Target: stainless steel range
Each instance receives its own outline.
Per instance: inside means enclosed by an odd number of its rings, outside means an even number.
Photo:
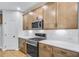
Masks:
[[[42,33],[36,33],[34,38],[29,38],[31,39],[27,40],[27,45],[28,43],[27,48],[27,52],[30,56],[34,57],[38,57],[39,55],[39,47],[38,49],[39,45],[38,46],[39,42],[39,41],[47,39],[46,38],[46,34]]]

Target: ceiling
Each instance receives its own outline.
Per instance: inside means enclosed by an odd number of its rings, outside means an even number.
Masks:
[[[24,11],[27,10],[33,6],[34,6],[40,3],[41,2],[0,2],[0,10],[17,10],[17,8],[20,8],[20,11]]]

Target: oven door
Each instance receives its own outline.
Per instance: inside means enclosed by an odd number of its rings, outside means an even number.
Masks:
[[[38,55],[38,50],[37,52],[38,48],[37,47],[29,44],[27,44],[27,52],[30,56],[35,57],[39,56]]]

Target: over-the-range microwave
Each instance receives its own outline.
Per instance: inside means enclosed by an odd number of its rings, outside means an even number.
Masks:
[[[32,22],[32,29],[35,30],[40,30],[44,28],[44,20],[42,18],[38,18],[38,16],[35,21]]]

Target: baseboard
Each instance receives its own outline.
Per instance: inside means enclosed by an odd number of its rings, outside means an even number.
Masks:
[[[12,50],[13,51],[18,51],[20,49],[2,49],[2,51]]]

